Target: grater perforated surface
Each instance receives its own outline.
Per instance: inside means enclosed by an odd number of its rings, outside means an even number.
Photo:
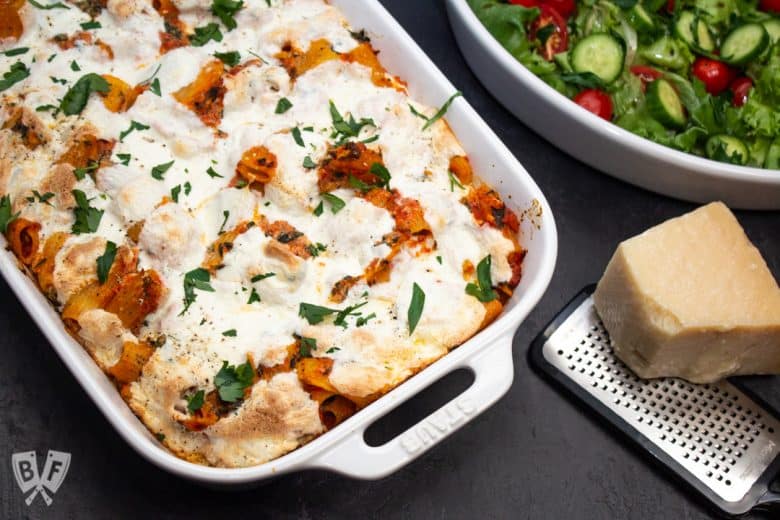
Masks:
[[[712,384],[699,385],[672,378],[640,380],[613,353],[608,335],[596,313],[590,296],[558,328],[543,346],[542,353],[545,360],[571,379],[671,457],[723,500],[733,503],[741,500],[780,452],[780,422],[733,385],[725,381]]]

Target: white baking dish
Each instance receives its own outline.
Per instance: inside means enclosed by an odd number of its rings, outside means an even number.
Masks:
[[[663,146],[629,132],[581,108],[537,77],[512,56],[484,27],[465,0],[447,0],[448,15],[459,46],[471,68],[486,87],[506,108],[553,144],[579,159],[600,170],[631,183],[662,194],[695,202],[721,200],[733,208],[752,209],[780,209],[780,171],[731,165],[702,158]]]
[[[122,437],[140,454],[156,465],[172,473],[207,484],[223,486],[248,484],[289,472],[311,468],[323,468],[359,478],[380,478],[408,463],[490,406],[508,390],[513,379],[512,342],[514,330],[541,298],[551,278],[557,254],[557,235],[551,210],[539,189],[523,168],[465,100],[459,98],[449,109],[447,120],[469,154],[476,172],[503,194],[508,204],[518,210],[531,209],[522,220],[522,243],[528,249],[522,281],[502,316],[478,335],[329,432],[287,455],[263,465],[237,469],[204,467],[179,459],[162,447],[129,409],[107,377],[102,373],[81,346],[67,334],[58,316],[30,279],[21,272],[13,255],[6,250],[0,256],[0,271],[67,366]],[[440,105],[456,90],[407,34],[376,0],[334,0],[355,28],[365,28],[372,38],[388,70],[408,80],[411,95],[431,105]],[[463,367],[472,369],[476,377],[471,387],[425,419],[383,446],[370,448],[363,439],[364,430],[374,421],[449,372]]]

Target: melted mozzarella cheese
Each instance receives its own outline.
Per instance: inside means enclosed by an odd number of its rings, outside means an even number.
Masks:
[[[59,302],[64,303],[81,288],[96,281],[96,260],[109,240],[138,249],[139,269],[154,269],[167,290],[136,336],[124,329],[116,316],[99,309],[83,313],[79,319],[81,341],[104,369],[118,362],[124,342],[164,337],[165,341],[145,364],[142,377],[129,386],[129,404],[153,432],[164,434],[168,448],[190,459],[221,466],[243,466],[262,463],[290,451],[323,431],[317,406],[292,371],[255,383],[245,401],[203,432],[189,432],[179,423],[189,418],[185,396],[197,389],[215,391],[215,375],[225,362],[237,366],[250,358],[262,368],[283,364],[297,335],[317,340],[313,356],[333,359],[330,382],[346,396],[368,398],[391,388],[478,331],[485,316],[485,306],[464,292],[463,266],[491,255],[494,285],[513,277],[506,257],[516,246],[498,230],[477,223],[461,200],[467,191],[452,185],[448,174],[450,158],[465,153],[443,121],[426,130],[410,108],[432,116],[436,109],[410,101],[406,93],[373,84],[371,68],[339,59],[325,61],[293,80],[276,57],[286,43],[305,51],[313,41],[326,39],[337,54],[351,51],[359,45],[339,11],[323,0],[249,1],[235,16],[237,27],[228,31],[210,11],[211,0],[174,0],[187,30],[217,22],[224,37],[201,46],[184,46],[160,55],[160,38],[166,25],[149,0],[108,0],[107,8],[95,18],[102,26],[88,32],[113,50],[113,60],[100,45],[83,43],[61,50],[52,40],[57,34],[74,35],[90,17],[74,6],[66,10],[21,9],[26,30],[18,42],[0,44],[0,50],[25,46],[31,49],[19,57],[0,54],[0,73],[20,61],[30,68],[30,76],[0,94],[0,120],[4,121],[18,103],[35,113],[45,130],[47,142],[30,151],[10,130],[0,130],[0,192],[9,195],[21,217],[42,223],[42,238],[60,231],[70,232],[75,221],[72,188],[84,191],[91,207],[103,212],[97,231],[70,237],[56,256],[54,282]],[[345,206],[337,210],[320,195],[317,170],[303,165],[322,161],[336,140],[331,103],[345,119],[369,120],[351,140],[366,141],[391,173],[390,187],[402,197],[418,200],[433,233],[430,250],[402,248],[392,259],[389,281],[369,285],[360,278],[338,304],[330,297],[336,283],[348,277],[360,277],[372,263],[392,256],[393,250],[382,239],[397,228],[392,214],[346,188],[333,191]],[[193,83],[215,53],[238,51],[246,68],[224,75],[224,108],[218,129],[210,127],[172,94]],[[234,238],[209,278],[210,290],[194,289],[194,300],[185,302],[185,274],[201,267],[208,250],[224,233],[263,217],[267,223],[286,223],[302,233],[315,248],[312,257],[297,256],[256,225]],[[112,74],[132,87],[156,79],[160,94],[145,88],[127,112],[108,111],[100,94],[92,93],[79,116],[67,116],[55,109],[71,87],[86,73]],[[97,172],[74,181],[69,165],[52,166],[78,136],[87,134],[112,142],[114,148]],[[237,164],[248,149],[263,146],[276,156],[276,174],[262,191],[233,187]],[[407,315],[414,283],[425,291],[425,306],[415,332],[410,335]],[[301,302],[334,310],[322,323],[310,324],[300,313]],[[31,192],[46,185],[56,192],[49,205],[36,201]],[[335,311],[355,307],[342,326],[334,324]],[[127,237],[130,226],[143,224],[136,243]],[[283,97],[292,106],[277,114]],[[154,173],[157,166],[170,164],[166,171]],[[304,146],[293,136],[297,127]]]

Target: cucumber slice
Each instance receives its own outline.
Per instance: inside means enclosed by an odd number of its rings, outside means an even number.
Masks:
[[[647,86],[646,97],[648,110],[651,116],[668,128],[681,128],[685,126],[687,119],[682,103],[679,96],[671,84],[666,79],[659,79],[654,81]]]
[[[665,35],[650,44],[646,46],[640,46],[639,53],[643,58],[652,64],[659,66],[677,70],[688,67],[688,62],[684,54],[682,48],[685,44],[668,35]]]
[[[640,3],[636,3],[628,12],[628,22],[640,33],[653,31],[655,27],[655,24],[652,18],[645,8]]]
[[[772,44],[777,43],[780,39],[780,19],[775,18],[771,18],[762,22],[762,24],[769,35],[771,40]]]
[[[765,160],[764,164],[764,168],[771,169],[780,170],[780,138],[776,138],[769,147]]]
[[[654,13],[658,11],[659,9],[667,4],[667,0],[641,0],[646,10]]]
[[[749,153],[745,144],[739,139],[735,137],[727,135],[716,135],[709,138],[705,146],[706,155],[711,159],[738,165],[743,165],[747,164],[749,157]]]
[[[590,72],[597,76],[605,83],[610,83],[619,77],[623,69],[625,54],[624,48],[616,38],[604,33],[596,33],[588,36],[579,41],[571,51],[570,61],[574,71],[580,73]]]
[[[721,46],[721,58],[726,62],[733,65],[743,65],[759,55],[769,45],[770,39],[769,34],[762,24],[758,23],[747,23],[735,29],[726,36]]]
[[[683,11],[679,16],[674,26],[674,31],[677,37],[686,42],[690,47],[708,52],[714,51],[716,45],[715,40],[708,26],[704,21],[691,11]]]

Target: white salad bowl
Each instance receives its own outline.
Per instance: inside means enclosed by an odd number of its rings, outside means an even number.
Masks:
[[[732,165],[703,158],[658,144],[629,132],[583,109],[548,85],[517,61],[487,30],[465,0],[446,0],[449,19],[459,46],[469,65],[483,84],[508,110],[553,144],[582,161],[613,176],[638,186],[669,196],[695,202],[723,201],[732,208],[773,210],[780,209],[780,171]]]

